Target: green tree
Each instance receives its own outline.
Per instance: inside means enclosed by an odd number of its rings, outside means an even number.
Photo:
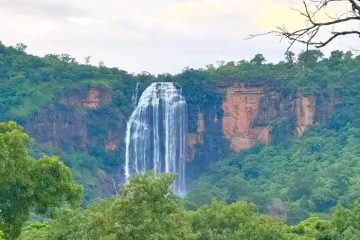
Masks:
[[[15,47],[16,50],[20,52],[26,52],[24,51],[28,48],[27,47],[25,44],[21,43],[17,43]]]
[[[266,62],[266,61],[265,57],[261,54],[256,54],[252,60],[249,62],[256,65],[260,65]]]
[[[311,67],[309,66],[313,66],[324,56],[323,53],[319,50],[309,50],[307,51],[301,52],[298,56],[298,62],[306,66]]]
[[[169,239],[196,239],[196,234],[192,233],[190,217],[182,206],[181,201],[173,192],[172,185],[174,178],[174,174],[164,174],[155,176],[154,171],[132,177],[130,181],[122,190],[122,195],[97,202],[83,212],[75,212],[71,211],[61,214],[61,216],[53,225],[50,231],[53,239],[75,239],[79,240],[84,239],[118,239],[137,240],[148,239],[152,240]]]
[[[27,146],[30,141],[30,137],[23,131],[23,129],[14,122],[9,122],[5,123],[0,123],[0,217],[0,228],[3,229],[7,239],[13,239],[19,235],[22,224],[28,219],[31,208],[40,213],[44,213],[52,207],[57,206],[66,201],[75,205],[79,204],[81,193],[81,187],[77,185],[72,181],[71,172],[64,164],[54,157],[45,157],[39,160],[34,159],[27,153]]]
[[[291,51],[286,51],[285,54],[285,58],[287,63],[291,65],[294,64],[295,60],[295,53]]]
[[[242,202],[239,202],[228,205],[215,200],[209,205],[203,207],[193,213],[193,229],[200,234],[200,240],[218,240],[235,239],[258,240],[256,239],[278,240],[285,239],[285,229],[283,224],[279,220],[256,213],[254,205]]]
[[[33,239],[40,240],[47,240],[51,238],[50,233],[49,228],[50,230],[50,225],[46,223],[45,223],[34,222],[30,224],[23,228],[21,234],[17,240],[35,240]]]

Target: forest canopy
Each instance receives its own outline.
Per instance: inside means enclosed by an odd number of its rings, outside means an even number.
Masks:
[[[338,103],[331,118],[307,131],[301,138],[295,138],[288,130],[292,122],[288,119],[279,119],[271,124],[272,140],[269,146],[259,145],[240,153],[228,153],[210,165],[194,184],[194,188],[184,200],[179,198],[170,190],[174,175],[155,175],[151,172],[135,176],[128,185],[122,187],[119,195],[95,201],[100,195],[93,187],[103,173],[112,174],[118,170],[123,160],[118,153],[108,156],[105,150],[96,145],[84,152],[73,146],[65,146],[61,154],[62,161],[57,157],[44,156],[44,149],[35,144],[19,125],[14,122],[0,123],[0,239],[147,239],[356,239],[360,236],[359,215],[360,180],[358,174],[359,170],[360,118],[360,58],[350,52],[334,51],[326,58],[320,50],[305,51],[297,55],[288,51],[280,63],[269,63],[261,53],[249,61],[223,62],[200,69],[186,69],[181,73],[174,75],[164,74],[156,76],[146,73],[134,75],[115,68],[97,67],[78,63],[69,55],[49,55],[42,57],[27,55],[25,46],[7,47],[0,44],[0,101],[1,121],[12,119],[26,125],[31,117],[43,107],[64,107],[55,101],[67,92],[91,86],[111,88],[113,102],[104,109],[82,111],[88,118],[101,114],[107,114],[111,117],[120,115],[124,119],[128,118],[132,110],[131,99],[136,83],[140,83],[140,92],[153,81],[172,81],[180,85],[189,104],[200,109],[220,101],[223,96],[216,90],[221,84],[238,83],[262,83],[277,87],[286,94],[316,95],[322,97],[334,95]],[[90,125],[88,133],[96,137],[95,142],[108,137],[103,128],[105,118],[100,118],[101,126]],[[85,192],[81,196],[81,187],[73,181],[73,176],[76,181],[84,186]],[[84,201],[80,208],[81,197]]]

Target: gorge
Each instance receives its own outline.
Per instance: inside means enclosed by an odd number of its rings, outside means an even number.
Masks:
[[[341,126],[334,117],[341,108],[359,102],[345,96],[353,94],[348,86],[353,86],[358,78],[357,72],[358,60],[354,58],[337,62],[325,59],[311,65],[300,61],[296,63],[260,64],[243,61],[206,69],[187,69],[176,75],[164,74],[156,76],[148,73],[133,74],[117,69],[84,65],[65,62],[55,56],[40,58],[18,52],[9,48],[0,47],[9,58],[29,62],[29,67],[36,63],[38,67],[30,67],[23,70],[11,65],[10,61],[4,60],[9,71],[2,73],[4,80],[0,86],[2,102],[0,108],[2,121],[13,120],[24,126],[25,131],[35,139],[34,144],[30,150],[32,154],[39,157],[45,154],[55,154],[61,156],[66,165],[72,168],[76,180],[84,186],[86,203],[95,198],[117,194],[116,186],[133,173],[156,167],[158,172],[175,171],[179,174],[180,169],[187,168],[181,174],[186,181],[179,189],[191,190],[199,177],[215,163],[233,154],[240,154],[257,146],[274,146],[280,141],[285,141],[304,136],[311,127],[324,126]],[[164,109],[163,104],[171,106],[175,101],[180,101],[186,99],[186,106],[179,104],[175,111],[185,111],[188,117],[181,119],[170,115],[176,113]],[[144,164],[140,151],[134,152],[142,143],[152,147],[145,150],[150,156],[150,161]],[[152,128],[147,129],[135,124],[137,120],[151,126],[157,121],[158,140]],[[177,125],[176,129],[167,130],[160,118],[164,119],[167,111],[169,123]],[[181,132],[181,147],[173,147],[175,132]],[[135,140],[136,132],[146,133],[145,140]],[[156,97],[151,97],[150,89],[159,91]],[[16,78],[9,75],[11,71],[18,73]],[[187,123],[181,127],[177,127],[182,121]],[[345,114],[356,113],[356,109]],[[319,68],[323,74],[318,76]],[[159,99],[169,97],[166,101]],[[172,94],[166,95],[166,90]],[[180,154],[182,160],[179,166]]]
[[[108,165],[110,161],[114,161],[113,167],[105,174],[100,175],[98,181],[91,186],[98,195],[114,195],[113,180],[118,184],[135,173],[153,169],[157,172],[177,172],[178,176],[175,188],[178,193],[185,192],[185,184],[191,189],[191,183],[210,163],[214,162],[226,153],[243,151],[257,144],[271,144],[273,135],[272,124],[280,119],[285,119],[287,124],[284,128],[289,128],[290,134],[301,136],[307,128],[330,117],[335,104],[333,97],[324,99],[319,96],[305,96],[294,93],[285,94],[272,86],[262,83],[240,84],[225,81],[208,91],[219,97],[215,100],[201,104],[192,100],[192,95],[187,88],[181,92],[175,85],[186,86],[182,83],[156,82],[147,84],[139,82],[132,84],[127,98],[120,101],[115,97],[116,89],[102,86],[88,87],[56,94],[54,104],[43,107],[26,120],[25,128],[38,142],[51,149],[67,150],[72,149],[104,158]],[[129,105],[128,115],[119,111],[124,105]],[[135,94],[141,95],[138,102]],[[206,90],[202,88],[197,89],[201,92]],[[185,174],[185,165],[189,166]],[[184,99],[189,99],[187,104]]]

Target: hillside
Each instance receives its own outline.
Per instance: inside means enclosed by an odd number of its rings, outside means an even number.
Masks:
[[[188,105],[188,143],[187,184],[190,189],[194,184],[199,188],[210,183],[214,193],[200,201],[196,200],[193,206],[207,202],[215,195],[229,202],[242,198],[257,202],[264,212],[270,198],[278,197],[289,202],[299,202],[303,195],[289,199],[288,193],[274,194],[288,182],[301,174],[301,169],[289,163],[298,159],[297,154],[305,156],[298,164],[317,169],[317,161],[321,161],[327,174],[329,163],[339,162],[341,168],[352,165],[338,152],[352,147],[358,140],[359,114],[360,58],[335,50],[329,58],[324,58],[319,50],[301,53],[296,61],[288,56],[284,61],[276,64],[269,63],[259,54],[249,61],[221,63],[217,66],[210,65],[205,69],[186,69],[178,75],[165,74],[156,76],[146,73],[136,75],[117,69],[80,64],[68,55],[48,55],[42,58],[26,54],[24,50],[0,45],[0,77],[1,121],[14,120],[24,126],[26,131],[36,140],[29,151],[36,157],[45,154],[60,154],[66,165],[72,169],[76,180],[85,186],[85,203],[95,198],[112,195],[117,191],[116,186],[123,179],[124,145],[126,122],[134,107],[133,97],[138,83],[140,94],[152,82],[163,81],[174,82],[180,87]],[[329,199],[315,201],[326,202],[324,207],[303,207],[310,211],[324,211],[348,195],[341,193]],[[322,154],[327,151],[328,137],[334,142],[344,141],[330,158],[326,159]],[[270,192],[258,197],[250,189],[266,186],[263,181],[275,184]],[[249,190],[245,194],[225,182],[233,182],[232,175],[242,176],[237,185],[245,184]],[[309,153],[299,147],[317,142],[316,149]],[[355,175],[349,175],[349,187],[356,188]],[[245,166],[231,171],[226,166],[236,164]],[[279,159],[270,152],[283,153],[288,157]],[[205,174],[197,186],[194,182],[200,174]],[[294,171],[294,175],[280,175],[287,171]],[[216,175],[226,183],[212,184],[219,180]],[[200,192],[189,195],[195,200]],[[317,153],[325,160],[319,160]]]

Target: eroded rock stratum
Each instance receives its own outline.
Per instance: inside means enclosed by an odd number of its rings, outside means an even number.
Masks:
[[[233,86],[227,89],[225,101],[223,102],[222,107],[224,114],[222,120],[223,131],[224,137],[230,140],[231,148],[236,151],[247,149],[254,145],[255,143],[260,142],[269,143],[269,126],[255,126],[254,122],[257,116],[259,108],[260,100],[264,93],[263,87],[246,87],[242,85],[239,86]]]
[[[238,84],[228,87],[224,92],[224,100],[222,104],[223,115],[222,120],[222,128],[224,137],[229,140],[231,150],[238,151],[248,149],[256,144],[261,143],[269,144],[271,140],[271,127],[273,122],[280,118],[285,118],[290,119],[293,123],[295,136],[302,136],[307,129],[315,124],[315,116],[321,112],[317,113],[317,109],[327,108],[328,103],[324,101],[321,106],[316,106],[316,96],[304,96],[300,94],[286,94],[276,91],[276,88],[271,88],[260,85],[252,85]]]

